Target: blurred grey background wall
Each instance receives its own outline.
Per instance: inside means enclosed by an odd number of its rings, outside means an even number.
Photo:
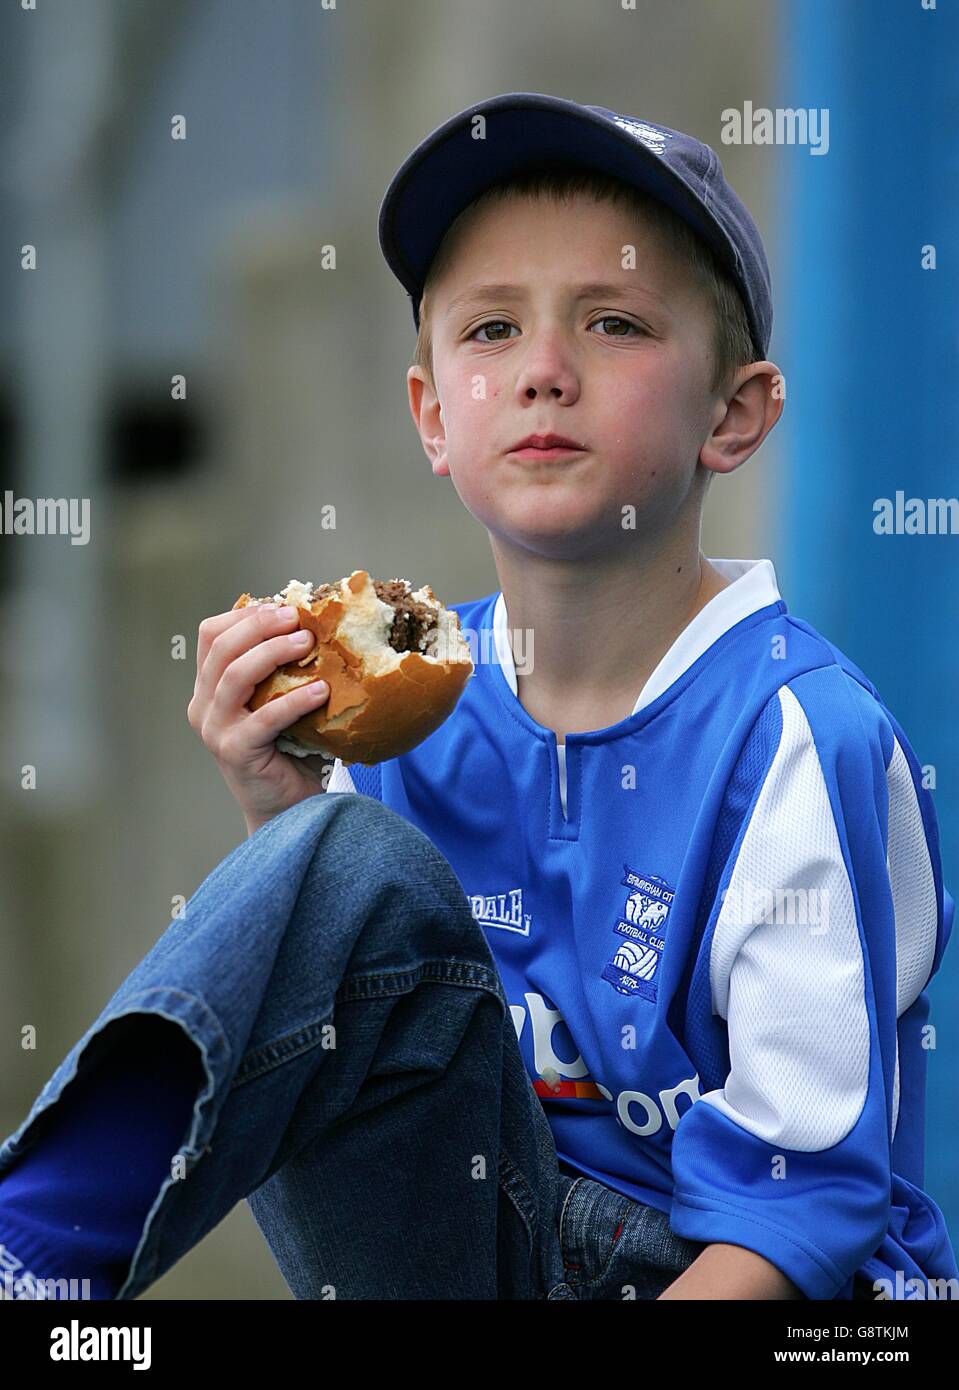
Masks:
[[[574,0],[342,0],[331,9],[316,0],[42,0],[34,12],[7,5],[1,20],[5,255],[0,260],[0,484],[18,496],[89,497],[91,542],[75,547],[64,537],[2,537],[0,560],[5,639],[0,650],[0,932],[0,1134],[11,1133],[58,1062],[169,923],[174,896],[188,896],[245,834],[240,812],[185,717],[195,678],[196,629],[203,616],[229,609],[239,592],[270,593],[291,578],[331,580],[359,567],[429,583],[448,604],[487,594],[498,587],[485,532],[462,507],[448,479],[433,478],[409,417],[404,379],[415,341],[407,298],[380,259],[376,214],[388,179],[409,150],[436,125],[475,100],[514,89],[550,92],[680,127],[717,146],[723,108],[774,104],[777,7],[760,0],[639,0],[634,9]],[[247,1207],[243,1204],[147,1293],[146,1298],[289,1298]],[[703,537],[708,556],[768,556],[782,463],[775,434],[748,466],[712,487]],[[773,189],[775,149],[723,148],[723,167],[764,231],[776,288],[780,239]],[[37,245],[37,271],[21,270],[19,247]],[[37,765],[37,790],[21,790],[20,767]],[[319,529],[321,507],[336,506],[336,529]],[[24,1025],[37,1026],[36,1051],[19,1046]],[[186,399],[170,399],[175,376],[185,377]],[[174,117],[185,117],[186,139],[170,138]],[[336,269],[323,268],[323,247],[335,246]],[[171,656],[180,635],[187,658]]]

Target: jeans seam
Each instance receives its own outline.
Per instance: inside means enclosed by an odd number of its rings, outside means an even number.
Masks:
[[[598,1272],[588,1278],[577,1278],[574,1270],[575,1288],[587,1288],[597,1283],[606,1276],[623,1234],[621,1230],[619,1240],[611,1237],[608,1251]],[[625,1205],[618,1218],[618,1225],[622,1225],[625,1230],[625,1221],[636,1211],[642,1211],[642,1206],[619,1194]],[[563,1219],[566,1214],[566,1207],[574,1187],[586,1178],[581,1178],[576,1180],[570,1189],[563,1207]],[[566,1253],[561,1241],[561,1248],[563,1252],[564,1269],[572,1267],[566,1266]]]
[[[231,1091],[312,1050],[321,1039],[322,1031],[332,1020],[332,1013],[316,1022],[306,1025],[259,1048],[242,1059],[230,1087]],[[287,1046],[286,1054],[279,1056],[269,1056],[272,1050]]]
[[[491,980],[488,967],[475,962],[446,959],[427,961],[400,971],[380,971],[350,975],[343,980],[334,997],[334,1004],[382,998],[409,993],[421,983],[430,982],[485,990],[503,1002],[498,980]],[[322,1029],[335,1019],[335,1011],[331,1008],[318,1019],[259,1047],[241,1060],[230,1089],[234,1089],[309,1051],[320,1041]],[[286,1047],[285,1056],[272,1056],[276,1049]]]
[[[517,1196],[517,1189],[525,1195],[528,1190],[528,1184],[520,1171],[505,1152],[501,1150],[499,1156],[499,1187],[507,1196],[522,1218],[532,1243],[535,1220],[535,1202],[529,1206]]]
[[[581,1175],[575,1178],[567,1190],[560,1213],[559,1224],[559,1235],[561,1256],[565,1270],[571,1267],[566,1264],[566,1243],[564,1231],[569,1203],[574,1190],[585,1180],[585,1176]]]
[[[356,972],[345,977],[336,992],[335,1002],[345,1002],[360,999],[370,999],[409,992],[423,981],[485,990],[495,995],[506,1008],[506,1003],[498,973],[485,964],[451,957],[424,961],[401,970]]]

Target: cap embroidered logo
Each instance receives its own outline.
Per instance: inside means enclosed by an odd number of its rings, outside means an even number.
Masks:
[[[614,117],[613,122],[622,129],[633,135],[659,156],[664,154],[668,137],[661,131],[642,123],[633,121],[618,117]]]

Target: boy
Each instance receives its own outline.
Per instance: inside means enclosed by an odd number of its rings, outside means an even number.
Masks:
[[[713,474],[733,471],[756,450],[782,413],[781,376],[765,356],[772,318],[768,274],[759,234],[709,149],[677,131],[535,93],[480,102],[437,130],[398,170],[380,210],[381,247],[411,297],[419,337],[408,397],[427,457],[488,531],[502,591],[456,609],[480,659],[454,715],[413,752],[374,768],[336,764],[324,798],[312,762],[277,754],[272,742],[317,696],[300,689],[252,715],[242,709],[254,685],[293,650],[283,614],[220,614],[201,628],[191,723],[218,758],[251,834],[188,905],[211,946],[170,929],[103,1016],[163,985],[165,1012],[201,1043],[217,1036],[176,1004],[178,980],[209,1005],[240,925],[251,935],[231,999],[254,998],[248,1017],[227,1026],[243,1082],[302,1050],[310,975],[300,950],[261,962],[312,891],[337,907],[305,939],[312,953],[331,942],[346,962],[323,959],[316,990],[336,994],[342,1031],[353,1008],[411,988],[392,955],[417,897],[450,894],[416,944],[444,1001],[405,1019],[410,1034],[348,1034],[339,1065],[368,1051],[357,1080],[381,1107],[405,1075],[434,1079],[431,1115],[395,1111],[388,1233],[365,1264],[355,1211],[377,1212],[382,1163],[369,1157],[388,1125],[354,1131],[352,1187],[314,1209],[302,1196],[319,1173],[327,1190],[348,1167],[330,1136],[314,1161],[306,1146],[348,1087],[325,1070],[305,1124],[307,1081],[288,1082],[284,1112],[304,1117],[281,1130],[275,1101],[247,1086],[246,1129],[229,1105],[190,1132],[192,1155],[215,1130],[215,1151],[168,1206],[167,1242],[117,1289],[156,1186],[155,1170],[127,1195],[123,1227],[96,1296],[133,1297],[253,1188],[252,1206],[296,1295],[321,1297],[290,1244],[316,1220],[311,1253],[348,1249],[361,1298],[373,1287],[447,1287],[506,1296],[713,1298],[919,1297],[959,1273],[939,1209],[922,1191],[925,990],[950,933],[953,904],[941,881],[935,814],[905,736],[866,677],[809,626],[787,614],[770,561],[705,560],[698,547],[702,503]],[[11,1140],[0,1149],[0,1232],[21,1233],[20,1257],[54,1258],[22,1213],[56,1146],[49,1138],[13,1167]],[[198,1077],[171,1066],[150,1152],[164,1153],[182,1130]],[[385,863],[391,849],[409,898],[391,929],[353,898],[386,893],[354,868]],[[480,924],[510,1009],[505,1039],[466,1013],[466,995],[497,991],[476,940]],[[296,864],[352,810],[355,827],[304,890]],[[498,1201],[477,1216],[490,1184],[464,1181],[462,1153],[498,1154]],[[431,1134],[431,1168],[422,1193],[403,1145]],[[210,1099],[239,1084],[235,1072],[210,1066]],[[107,1116],[117,1076],[87,1077]],[[502,1056],[502,1109],[486,1107]],[[436,1235],[417,1263],[413,1233],[424,1227]],[[59,1134],[89,1166],[82,1132]],[[482,1113],[491,1123],[483,1142],[470,1129]]]
[[[497,662],[479,665],[458,715],[411,755],[373,769],[336,767],[329,788],[376,795],[426,830],[456,869],[497,959],[526,1063],[548,1115],[560,1157],[581,1172],[668,1213],[674,1233],[712,1244],[665,1296],[719,1296],[736,1276],[735,1246],[766,1257],[769,1296],[782,1296],[784,1275],[809,1297],[837,1296],[857,1269],[863,1282],[957,1275],[939,1210],[920,1192],[927,980],[940,962],[954,907],[941,882],[934,810],[907,739],[867,678],[810,627],[787,615],[770,562],[708,561],[699,552],[700,513],[709,482],[752,456],[782,413],[781,377],[766,356],[772,309],[760,235],[709,150],[683,134],[599,109],[529,93],[485,101],[450,121],[413,153],[391,183],[379,219],[384,254],[412,297],[420,341],[409,379],[410,407],[429,460],[488,531],[503,593],[458,608],[465,631],[493,631]],[[565,200],[523,169],[568,161],[587,170]],[[522,437],[566,436],[569,451],[518,450]],[[516,669],[507,634],[528,635],[529,671]],[[604,190],[611,172],[648,198]]]

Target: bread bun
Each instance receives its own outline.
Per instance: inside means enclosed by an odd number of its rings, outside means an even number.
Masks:
[[[300,685],[323,679],[329,687],[329,697],[319,708],[293,723],[277,740],[278,749],[301,757],[317,753],[351,763],[375,764],[410,751],[440,725],[453,710],[473,670],[469,647],[460,630],[459,615],[441,606],[428,584],[413,593],[408,580],[373,581],[366,570],[356,570],[347,578],[317,587],[293,579],[279,594],[257,600],[245,592],[232,606],[236,609],[267,602],[287,603],[298,609],[299,627],[311,631],[317,640],[307,656],[286,663],[257,685],[248,706],[254,711]]]

